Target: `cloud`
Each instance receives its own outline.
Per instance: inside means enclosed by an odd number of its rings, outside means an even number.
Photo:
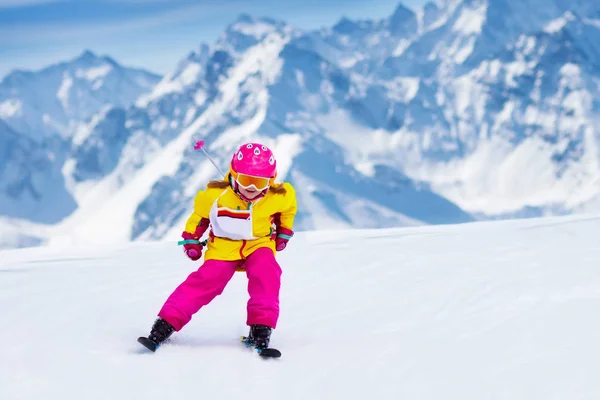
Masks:
[[[54,2],[63,1],[65,0],[0,0],[0,8],[14,8],[23,7]]]
[[[8,45],[29,44],[39,42],[65,42],[77,38],[96,38],[100,36],[118,35],[122,33],[140,31],[147,29],[171,25],[188,21],[205,21],[222,11],[222,6],[214,3],[210,4],[196,4],[189,6],[181,6],[171,11],[161,12],[154,15],[141,17],[133,17],[123,20],[110,20],[64,24],[54,23],[23,25],[7,27],[0,27],[0,45]],[[0,1],[22,1],[20,0],[0,0]]]
[[[105,0],[103,1],[109,2],[130,3],[141,3],[139,4],[148,3],[177,3],[177,0]]]

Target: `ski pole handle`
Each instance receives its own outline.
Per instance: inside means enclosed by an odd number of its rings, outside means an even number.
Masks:
[[[205,144],[203,140],[198,140],[197,142],[195,138],[192,139],[195,141],[194,146],[194,150],[199,151],[197,150],[201,150],[205,155],[208,159],[223,177],[224,179],[226,175],[223,171],[222,171],[214,161],[210,155],[208,154],[204,148],[204,144]]]

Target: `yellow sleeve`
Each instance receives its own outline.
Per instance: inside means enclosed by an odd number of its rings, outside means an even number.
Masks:
[[[185,231],[191,233],[195,233],[197,227],[200,223],[202,219],[209,219],[210,210],[215,199],[214,190],[205,190],[203,191],[199,191],[196,196],[194,202],[194,209],[192,213],[186,222]]]
[[[282,186],[286,189],[286,193],[283,197],[282,208],[280,211],[280,226],[286,229],[293,230],[294,221],[297,211],[297,203],[295,189],[290,183],[286,182]]]

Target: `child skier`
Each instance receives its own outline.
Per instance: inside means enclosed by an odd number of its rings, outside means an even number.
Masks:
[[[284,250],[293,233],[292,229],[297,207],[294,187],[290,183],[274,184],[277,173],[275,157],[270,149],[260,143],[248,143],[241,146],[232,158],[229,172],[223,181],[210,181],[206,189],[197,193],[194,203],[194,210],[187,221],[180,244],[189,258],[194,261],[199,260],[205,247],[199,240],[210,227],[203,264],[175,289],[163,305],[147,339],[140,338],[141,342],[153,351],[176,331],[180,331],[200,308],[208,304],[221,293],[236,271],[245,271],[248,279],[247,323],[250,327],[249,342],[260,349],[268,348],[272,329],[276,328],[279,315],[279,298],[281,269],[275,258],[275,252]]]

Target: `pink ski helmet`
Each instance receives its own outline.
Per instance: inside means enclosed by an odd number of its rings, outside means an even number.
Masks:
[[[236,175],[241,173],[242,174],[251,176],[267,178],[275,178],[277,174],[276,163],[275,157],[272,151],[267,147],[259,143],[248,143],[240,146],[237,152],[234,153],[231,163],[231,171]]]

